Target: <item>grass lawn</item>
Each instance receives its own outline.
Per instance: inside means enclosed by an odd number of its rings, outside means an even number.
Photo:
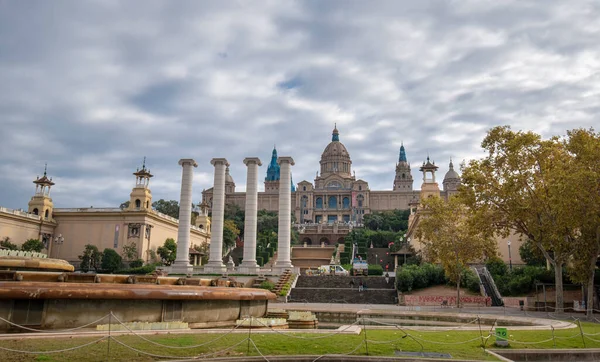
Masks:
[[[27,354],[2,350],[0,360],[5,361],[143,361],[165,360],[167,356],[191,357],[213,352],[219,353],[208,357],[258,355],[251,342],[248,350],[248,333],[227,335],[211,334],[175,335],[153,335],[144,337],[155,343],[145,341],[138,336],[116,336],[110,342],[102,340],[80,349],[58,353]],[[412,352],[424,351],[428,352],[449,353],[455,358],[478,360],[496,360],[482,351],[480,331],[405,331],[411,336],[402,338],[405,334],[399,330],[382,330],[368,329],[366,333],[369,355],[393,356],[396,350]],[[364,331],[359,335],[291,334],[282,330],[280,334],[267,334],[251,333],[251,339],[263,355],[286,354],[309,354],[314,355],[351,353],[357,355],[365,355]],[[584,346],[578,327],[574,329],[555,331],[553,340],[552,331],[509,331],[510,348],[565,348],[583,348]],[[100,337],[24,339],[16,335],[12,340],[0,340],[0,348],[6,348],[31,351],[45,351],[71,348],[95,341]],[[586,338],[585,343],[587,348],[600,348],[600,324],[582,323],[585,334],[599,334],[588,336],[596,341]],[[163,357],[152,357],[120,345],[119,341],[145,353],[155,354]],[[209,342],[208,344],[192,348],[169,348],[164,346],[185,347]],[[486,346],[493,348],[494,337],[490,337]],[[483,336],[487,335],[488,331],[484,329]]]

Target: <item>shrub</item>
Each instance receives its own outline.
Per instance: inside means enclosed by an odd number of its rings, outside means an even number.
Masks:
[[[340,255],[340,260],[341,264],[350,264],[350,253],[348,252],[341,252]]]
[[[368,265],[368,275],[383,275],[383,269],[381,265],[376,264],[374,265]]]
[[[20,248],[24,251],[37,252],[41,252],[44,248],[44,244],[38,239],[28,239]]]
[[[413,277],[413,288],[416,289],[420,289],[428,287],[430,285],[427,274],[426,269],[421,267],[411,266],[410,270],[412,271]]]
[[[9,237],[5,237],[4,239],[0,241],[0,248],[2,248],[10,250],[18,250],[18,246],[15,244],[11,242]]]
[[[138,260],[134,260],[129,263],[129,267],[132,268],[138,268],[143,266],[144,262],[142,259],[136,259]]]
[[[258,265],[260,266],[264,266],[263,258],[261,256],[257,256],[256,259]]]
[[[102,254],[101,265],[101,269],[107,272],[112,273],[121,268],[122,260],[121,256],[113,249],[105,248]]]
[[[470,269],[466,269],[463,271],[462,280],[462,285],[468,289],[470,291],[475,293],[479,293],[480,291],[480,282],[478,277],[473,270],[469,268]]]
[[[401,268],[401,269],[397,271],[396,276],[397,285],[397,289],[401,291],[402,292],[408,292],[412,290],[413,288],[413,277],[412,272],[404,268]]]
[[[267,280],[266,280],[261,283],[259,288],[264,289],[271,291],[274,289],[275,285],[271,281]]]
[[[496,257],[491,259],[486,263],[486,267],[491,275],[494,277],[499,276],[503,276],[507,274],[508,272],[508,268],[506,264],[501,259]]]
[[[155,271],[156,267],[156,264],[150,264],[136,268],[127,269],[116,271],[115,274],[119,274],[138,275],[144,275],[149,274]]]

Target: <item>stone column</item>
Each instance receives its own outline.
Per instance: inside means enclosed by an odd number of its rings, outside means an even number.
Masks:
[[[205,272],[215,273],[226,272],[225,266],[222,261],[223,235],[225,195],[225,171],[229,164],[225,158],[213,158],[210,163],[215,167],[214,176],[213,198],[212,209],[211,234],[209,260],[204,269]]]
[[[176,259],[172,267],[172,272],[176,274],[187,274],[192,271],[192,266],[189,259],[190,237],[192,198],[193,168],[198,166],[195,160],[191,159],[181,159],[178,164],[182,166],[182,175],[180,199],[180,203],[177,246],[177,252]]]
[[[291,212],[291,166],[295,164],[291,157],[279,157],[277,161],[280,166],[279,195],[278,228],[278,243],[277,260],[274,266],[274,270],[278,272],[282,272],[286,269],[292,268],[290,256],[290,252]]]
[[[246,194],[245,213],[244,236],[244,247],[243,260],[240,266],[240,272],[251,274],[256,274],[259,270],[256,260],[257,219],[258,197],[258,167],[262,165],[259,158],[253,157],[251,158],[245,158],[243,162],[247,167],[247,179]]]

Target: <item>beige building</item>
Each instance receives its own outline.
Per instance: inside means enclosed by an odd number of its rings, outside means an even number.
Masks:
[[[302,241],[308,244],[315,244],[323,242],[327,244],[337,242],[352,229],[349,225],[360,225],[364,215],[374,211],[399,210],[408,210],[410,203],[419,202],[420,190],[413,190],[413,180],[410,164],[407,160],[405,146],[401,146],[398,160],[394,170],[391,190],[370,190],[368,182],[357,178],[352,170],[352,161],[348,150],[341,141],[338,129],[335,127],[332,133],[331,141],[325,148],[321,156],[320,165],[313,183],[305,180],[298,183],[297,187],[292,184],[292,209],[302,234]],[[265,191],[258,194],[258,210],[278,211],[279,167],[277,163],[277,152],[274,148],[264,183]],[[226,178],[226,203],[238,205],[244,210],[245,204],[245,192],[235,192],[235,183],[227,169]],[[457,190],[461,180],[451,164],[443,183],[444,190],[439,193],[446,198]],[[212,188],[203,191],[203,200],[212,205]],[[334,231],[333,224],[340,224],[339,231]]]
[[[131,193],[128,207],[124,209],[116,208],[54,208],[49,189],[55,185],[44,170],[44,177],[35,179],[36,190],[29,203],[27,212],[0,207],[0,238],[9,237],[12,242],[19,245],[29,239],[40,239],[46,246],[46,251],[50,257],[64,259],[74,264],[79,264],[78,255],[82,254],[86,244],[96,245],[100,251],[110,247],[122,255],[123,246],[134,244],[138,252],[138,257],[147,262],[151,259],[152,251],[156,251],[168,237],[177,240],[178,220],[152,209],[152,196],[149,184],[153,176],[145,166],[145,161],[143,166],[134,173],[136,181]],[[207,209],[201,205],[201,211],[190,231],[191,245],[199,245],[210,242],[210,221],[207,215]]]

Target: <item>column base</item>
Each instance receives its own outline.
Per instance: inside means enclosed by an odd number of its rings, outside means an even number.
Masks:
[[[243,261],[237,268],[238,273],[245,274],[254,274],[258,275],[260,270],[260,267],[256,264],[255,260],[254,262],[245,262]]]
[[[193,273],[193,266],[187,261],[175,261],[171,266],[171,273],[174,274],[183,274],[187,275]]]
[[[207,264],[204,267],[203,272],[206,273],[226,273],[227,269],[225,265],[220,261],[211,261],[209,260]]]
[[[294,268],[290,261],[276,261],[272,268],[272,271],[276,273],[281,274],[287,269],[293,269]]]

